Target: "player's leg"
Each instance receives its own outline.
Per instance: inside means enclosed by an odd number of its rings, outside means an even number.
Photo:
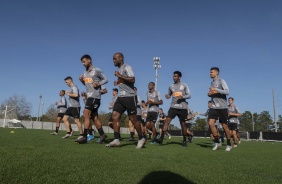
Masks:
[[[113,124],[114,136],[114,140],[105,146],[108,147],[115,147],[120,146],[120,120],[121,116],[126,109],[124,105],[123,106],[124,100],[124,98],[122,98],[118,97],[114,105],[112,115]]]
[[[236,132],[236,133],[239,145],[241,143],[239,131],[238,126]]]
[[[63,120],[66,130],[67,134],[63,137],[61,138],[65,138],[63,139],[71,137],[71,133],[69,119],[70,116],[65,114],[63,118]]]
[[[187,147],[187,139],[186,141],[187,135],[187,130],[185,120],[181,120],[183,121],[180,121],[180,123],[182,131],[183,141],[182,142],[182,146]]]
[[[159,139],[156,139],[156,142],[160,144],[164,143],[163,142],[164,136],[166,133],[168,129],[169,124],[171,123],[172,119],[174,119],[176,115],[176,113],[175,109],[171,108],[170,108],[168,112],[168,115],[164,123],[163,127],[163,131]]]
[[[98,143],[100,144],[106,140],[107,136],[104,132],[102,125],[102,124],[99,119],[98,116],[98,111],[97,111],[93,113],[93,119],[92,117],[95,126],[98,131],[99,135],[100,135],[100,139]]]
[[[57,135],[59,130],[60,125],[60,121],[61,121],[63,117],[63,113],[59,113],[56,120],[56,127],[55,132],[51,133],[51,135]]]
[[[221,123],[225,133],[227,141],[227,144],[226,151],[230,151],[232,147],[231,146],[231,136],[230,131],[228,127],[228,110],[226,109],[219,109],[218,111],[218,115],[220,120],[220,124]]]
[[[87,140],[88,142],[94,139],[94,130],[92,126],[93,125],[93,121],[94,120],[90,121],[88,129],[89,129],[87,137]],[[92,118],[92,112],[91,114],[91,120]]]
[[[79,119],[80,118],[74,118],[74,121],[77,125],[80,135],[78,138],[78,139],[82,137],[80,136],[83,136],[83,130],[82,125]]]
[[[146,140],[145,139],[142,133],[142,131],[141,124],[138,122],[136,113],[134,114],[129,113],[129,112],[133,112],[129,110],[128,113],[130,121],[133,123],[135,129],[136,129],[138,136],[139,142],[138,140],[137,147],[135,148],[141,149],[144,144]]]
[[[129,125],[130,139],[129,137],[128,141],[134,141],[135,130],[134,127],[133,123],[129,120],[128,127]]]

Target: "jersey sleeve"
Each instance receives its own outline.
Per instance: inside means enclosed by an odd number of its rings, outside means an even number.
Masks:
[[[171,86],[168,88],[168,93],[167,94],[171,96],[172,95]]]
[[[224,81],[226,80],[221,79],[220,82],[221,80],[221,85],[222,89],[218,89],[218,87],[216,90],[217,92],[225,95],[229,95],[229,89],[226,82]]]
[[[75,86],[72,87],[73,94],[79,94],[79,91],[77,87]]]
[[[188,85],[185,85],[184,89],[184,93],[183,98],[186,99],[190,99],[191,97],[190,91]]]
[[[132,67],[127,65],[125,68],[126,72],[128,77],[134,77],[134,73]]]
[[[100,84],[103,85],[107,83],[108,81],[107,77],[105,76],[101,70],[100,69],[98,74],[100,79]]]

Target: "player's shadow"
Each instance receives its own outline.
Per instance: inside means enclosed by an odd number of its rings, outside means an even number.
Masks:
[[[154,171],[144,176],[144,178],[137,184],[151,184],[149,183],[156,184],[164,184],[162,183],[169,184],[193,184],[195,183],[178,174],[168,171]]]
[[[196,143],[196,145],[197,145],[204,148],[210,148],[208,149],[212,148],[212,143]]]
[[[167,142],[164,144],[162,145],[167,145],[171,144],[182,145],[182,142],[178,142],[170,141],[171,142]]]

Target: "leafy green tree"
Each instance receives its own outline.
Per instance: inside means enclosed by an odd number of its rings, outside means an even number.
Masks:
[[[258,117],[258,122],[256,127],[257,131],[268,131],[268,125],[271,125],[273,121],[271,115],[270,116],[269,111],[264,111],[260,113]]]
[[[240,130],[242,131],[246,131],[250,132],[253,131],[253,122],[254,124],[254,128],[255,128],[258,121],[258,115],[257,113],[253,113],[249,111],[245,111],[240,118],[239,116],[238,118],[240,122]],[[256,129],[255,130],[256,132]]]
[[[197,117],[195,121],[196,124],[195,125],[193,128],[193,130],[207,130],[207,120],[204,118]]]

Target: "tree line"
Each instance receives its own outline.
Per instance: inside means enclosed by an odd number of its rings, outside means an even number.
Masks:
[[[10,97],[1,103],[1,109],[0,118],[4,119],[4,115],[6,110],[6,106],[9,107],[6,114],[9,119],[30,120],[35,121],[38,117],[31,117],[30,112],[31,114],[32,105],[27,101],[25,97],[14,94],[14,95]],[[240,131],[246,131],[250,132],[254,130],[255,131],[270,131],[271,126],[273,127],[274,123],[269,111],[264,111],[260,113],[253,113],[249,111],[244,111],[239,119],[240,123]],[[57,108],[52,105],[49,106],[44,114],[40,116],[40,121],[49,122],[56,122],[56,119],[58,112]],[[194,121],[194,130],[207,130],[208,128],[207,123],[207,119],[198,117]],[[99,112],[99,118],[101,122],[104,126],[108,125],[108,121],[111,115],[111,112]],[[122,127],[128,127],[128,115],[123,114],[121,118],[121,123],[120,121]],[[278,115],[277,126],[278,124],[280,131],[282,126],[282,116]],[[178,129],[178,127],[171,125],[170,129]],[[82,123],[84,120],[83,116],[82,115],[80,119]]]

